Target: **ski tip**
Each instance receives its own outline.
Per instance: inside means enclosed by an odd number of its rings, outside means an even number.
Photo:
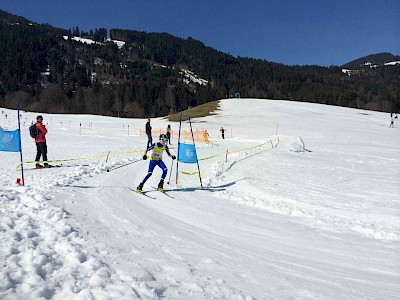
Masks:
[[[156,199],[146,194],[144,191],[136,189],[129,188],[130,190],[143,196],[145,196],[152,199]]]

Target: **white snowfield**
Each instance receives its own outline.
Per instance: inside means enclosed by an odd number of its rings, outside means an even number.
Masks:
[[[179,173],[179,183],[175,184],[176,164],[167,176],[165,187],[169,196],[154,190],[162,174],[158,167],[144,187],[151,199],[132,192],[147,173],[148,162],[141,159],[147,139],[139,136],[139,129],[144,130],[146,119],[123,119],[86,115],[58,115],[42,114],[49,131],[47,138],[49,160],[84,158],[88,159],[62,162],[63,167],[41,170],[25,170],[26,186],[17,186],[15,182],[22,174],[14,169],[19,162],[19,153],[0,152],[0,299],[284,299],[400,299],[400,133],[397,120],[394,128],[389,128],[390,114],[384,113],[298,102],[249,99],[227,99],[220,101],[220,108],[214,115],[193,120],[193,129],[208,129],[212,145],[197,144],[203,188],[200,189],[199,176]],[[21,112],[24,161],[33,161],[37,149],[28,132],[28,126],[38,113]],[[4,129],[12,130],[17,128],[16,110],[1,109],[0,126]],[[174,131],[179,125],[161,118],[150,121],[154,129],[165,129],[169,123]],[[195,173],[198,166],[179,163],[179,171]],[[176,154],[178,140],[174,136],[170,152]],[[170,170],[171,160],[164,152],[164,161]],[[223,141],[219,131],[222,125],[227,130]],[[189,124],[185,122],[182,129],[189,130]]]

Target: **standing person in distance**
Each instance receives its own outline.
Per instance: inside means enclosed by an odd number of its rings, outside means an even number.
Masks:
[[[148,138],[147,147],[145,148],[149,148],[150,145],[152,145],[152,128],[150,124],[150,120],[149,118],[146,124],[145,131],[146,129],[146,134]]]
[[[42,167],[48,168],[52,166],[47,163],[47,147],[46,138],[45,136],[48,132],[45,126],[42,122],[43,122],[43,117],[39,114],[36,119],[37,121],[35,125],[36,125],[37,133],[38,133],[36,138],[35,136],[35,140],[37,151],[36,159],[35,160],[36,164],[36,168],[44,168]],[[39,162],[41,156],[42,156],[44,163],[45,161],[44,166],[40,165]]]
[[[167,127],[166,135],[168,139],[168,144],[171,145],[171,128],[169,124]]]
[[[167,145],[168,138],[165,134],[161,134],[159,138],[160,141],[152,145],[146,149],[143,156],[143,160],[147,160],[147,155],[148,151],[152,151],[150,157],[150,161],[147,175],[145,177],[142,181],[137,188],[136,192],[143,192],[143,187],[145,183],[152,175],[155,166],[159,166],[163,172],[160,181],[158,185],[158,190],[163,191],[163,186],[165,178],[167,174],[168,170],[165,164],[162,159],[162,155],[165,150],[169,157],[171,157],[174,161],[176,158],[176,156],[170,154],[169,149]]]
[[[224,134],[226,130],[225,130],[222,126],[220,130],[222,137],[223,140],[224,138]]]

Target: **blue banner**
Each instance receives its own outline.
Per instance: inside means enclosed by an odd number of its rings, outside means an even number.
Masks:
[[[196,149],[194,144],[188,144],[180,143],[178,149],[178,161],[184,163],[197,163],[198,160],[197,157]]]
[[[21,150],[20,147],[20,134],[19,130],[12,131],[8,131],[0,130],[0,151],[14,152],[18,152]]]

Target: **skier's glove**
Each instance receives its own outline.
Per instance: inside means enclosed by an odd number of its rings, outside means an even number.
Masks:
[[[147,160],[147,155],[143,155],[143,160]]]
[[[175,160],[177,158],[175,157],[177,156],[173,155],[171,156],[172,160]]]

